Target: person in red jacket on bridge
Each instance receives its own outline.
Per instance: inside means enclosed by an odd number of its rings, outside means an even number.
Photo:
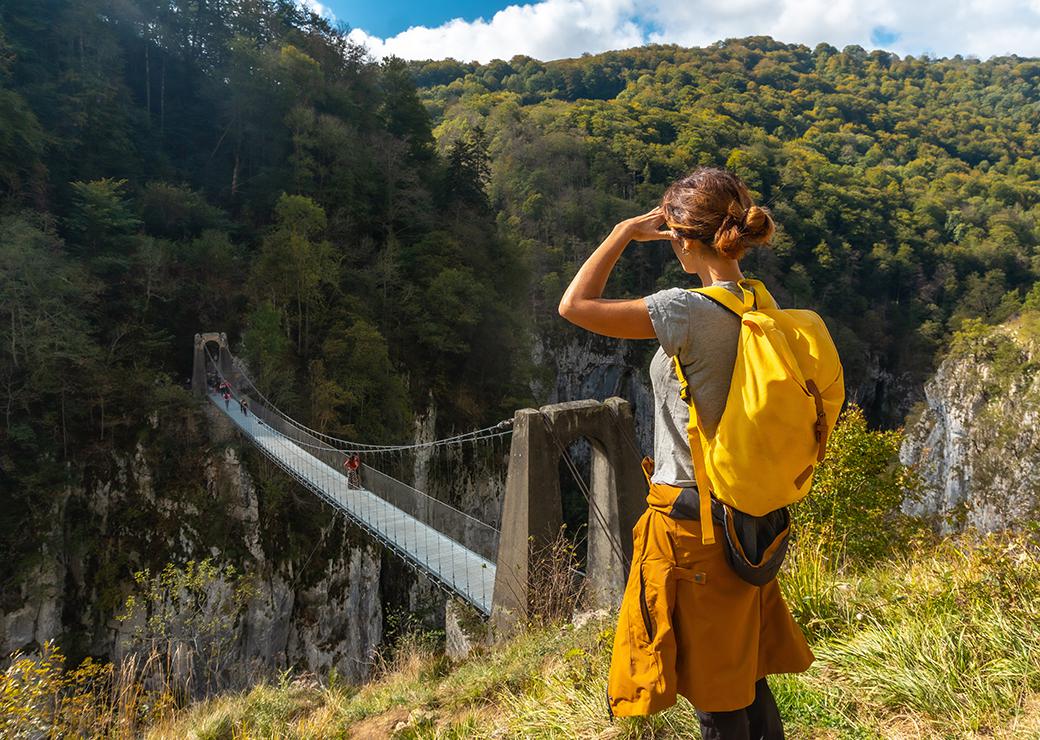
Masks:
[[[360,480],[358,471],[361,464],[359,454],[355,452],[346,458],[343,465],[347,472],[348,485],[355,488],[360,488]]]

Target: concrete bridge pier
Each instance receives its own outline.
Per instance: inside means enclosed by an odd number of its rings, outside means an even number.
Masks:
[[[634,421],[630,403],[616,396],[604,402],[582,400],[517,411],[515,418],[502,517],[491,618],[496,639],[507,636],[531,614],[533,560],[557,535],[563,522],[559,467],[562,451],[577,439],[586,438],[592,446],[586,587],[593,606],[614,606],[621,600],[632,555],[632,528],[646,506],[647,489],[636,440]]]

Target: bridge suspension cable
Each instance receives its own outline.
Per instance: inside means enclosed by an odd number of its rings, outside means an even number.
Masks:
[[[236,414],[220,401],[219,394],[211,391],[208,397],[266,456],[309,490],[341,512],[441,588],[466,600],[486,616],[490,616],[496,569],[495,562],[500,533],[497,528],[366,463],[359,465],[361,476],[342,470],[352,451],[340,449],[318,438],[315,434],[283,413],[270,409],[260,400]],[[242,398],[207,348],[206,354],[217,375],[229,384],[231,396]],[[449,439],[451,444],[460,436],[467,442],[504,436],[507,430],[479,436],[459,435]],[[398,445],[396,451],[431,446],[427,445]]]
[[[349,440],[330,435],[303,424],[280,409],[263,393],[245,370],[240,359],[231,354],[235,370],[263,403],[267,409],[277,414],[288,423],[304,432],[327,441],[342,451],[371,453],[390,452],[399,452],[434,448],[442,446],[477,442],[504,436],[512,433],[512,419],[506,419],[487,427],[435,440],[407,444],[387,445],[377,445]],[[225,377],[214,357],[207,346],[205,351],[211,363],[221,378],[231,384],[231,379]],[[299,443],[305,446],[314,446],[306,443]]]
[[[379,493],[383,498],[394,498],[388,495],[391,489],[398,491],[407,491],[409,496],[415,496],[426,502],[427,506],[443,507],[481,527],[487,527],[497,535],[497,528],[425,492],[365,463],[364,469],[378,476],[382,483]],[[298,447],[313,450],[320,453],[332,453],[345,459],[354,450],[337,448],[318,439],[310,441],[295,436],[291,437],[271,426],[272,431]],[[470,442],[499,438],[512,433],[511,429],[504,430],[477,437],[457,436],[433,441],[442,444],[456,443],[459,437],[468,437],[461,441]],[[279,410],[273,409],[278,417],[300,432],[316,437],[319,433],[299,423]],[[228,382],[234,395],[234,387],[223,372],[207,347],[206,354],[220,378]],[[262,400],[261,414],[272,411],[269,402],[250,381],[249,385],[255,389]],[[394,446],[386,448],[395,451],[431,447],[427,444]],[[245,374],[236,362],[236,371]],[[365,450],[367,455],[374,450]],[[489,427],[482,432],[496,427]],[[399,492],[396,499],[400,499]]]

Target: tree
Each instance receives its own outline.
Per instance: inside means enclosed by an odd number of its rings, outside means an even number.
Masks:
[[[132,250],[134,241],[131,237],[140,228],[141,222],[133,212],[124,192],[128,181],[103,178],[92,182],[72,182],[72,212],[66,221],[71,243],[84,252],[88,259],[100,264],[101,260],[108,260],[109,266],[126,268],[123,259]]]
[[[287,336],[294,335],[297,352],[305,356],[309,352],[311,323],[326,304],[326,292],[337,285],[339,266],[330,243],[323,238],[327,223],[324,211],[312,200],[304,196],[283,194],[275,208],[275,226],[264,240],[249,282],[256,295],[265,299],[280,312]]]
[[[447,155],[445,183],[442,195],[446,202],[456,204],[456,220],[460,219],[461,207],[465,206],[473,210],[476,217],[485,216],[491,211],[485,188],[491,174],[490,157],[488,152],[486,135],[482,127],[475,127],[467,136],[461,137],[452,143]]]
[[[380,110],[386,129],[393,136],[408,141],[409,153],[412,164],[421,165],[431,161],[433,154],[433,140],[429,115],[419,99],[413,79],[405,61],[395,56],[389,56],[383,60],[381,68],[381,82],[383,98]]]

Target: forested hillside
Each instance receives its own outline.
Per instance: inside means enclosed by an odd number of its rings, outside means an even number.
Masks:
[[[259,373],[261,383],[278,404],[329,433],[375,441],[407,439],[414,414],[436,397],[441,424],[463,426],[510,413],[525,394],[523,336],[526,267],[516,245],[499,235],[480,181],[488,161],[479,141],[466,139],[439,152],[410,74],[399,59],[376,65],[322,20],[285,1],[123,2],[100,0],[10,0],[0,4],[0,404],[0,557],[5,563],[3,588],[14,588],[38,554],[59,491],[113,478],[111,450],[131,451],[153,413],[188,403],[192,338],[197,331],[226,331]],[[166,451],[173,465],[198,441],[182,440]]]
[[[410,64],[444,142],[480,126],[488,140],[493,172],[489,190],[503,233],[524,246],[535,268],[536,318],[547,332],[566,331],[549,311],[577,266],[615,221],[654,205],[665,185],[695,164],[723,165],[737,171],[772,209],[780,228],[774,253],[750,254],[744,270],[765,280],[784,304],[814,306],[826,316],[841,350],[852,397],[864,404],[875,423],[899,424],[954,328],[967,316],[995,323],[1013,313],[1040,276],[1040,159],[1040,61],[1020,58],[928,59],[822,44],[813,49],[756,36],[697,49],[655,46],[547,63],[524,57],[478,65],[445,60]],[[614,295],[687,283],[667,248],[638,244],[622,260]]]
[[[112,453],[135,455],[149,433],[163,483],[197,471],[186,389],[193,334],[225,330],[267,394],[292,415],[330,434],[377,442],[408,439],[416,417],[435,406],[438,432],[472,428],[548,400],[575,346],[591,340],[557,318],[557,300],[580,262],[616,222],[654,206],[668,183],[698,163],[732,167],[773,211],[779,226],[775,250],[750,253],[743,269],[765,280],[782,304],[817,308],[826,317],[843,355],[851,395],[875,425],[898,426],[953,334],[968,316],[996,324],[1040,298],[1040,60],[900,58],[882,51],[787,45],[764,37],[728,41],[698,50],[661,45],[547,63],[520,57],[483,66],[449,60],[375,62],[339,30],[289,0],[6,0],[0,4],[0,604],[16,609],[30,569],[72,541],[112,560],[84,565],[84,592],[127,579],[135,559],[124,539],[108,539],[110,532],[55,531],[52,501],[121,475]],[[690,284],[664,243],[632,245],[608,287],[611,296]],[[112,538],[149,532],[156,524],[127,506]],[[641,368],[652,343],[630,343],[619,366]],[[98,609],[113,609],[120,594],[97,599]]]

